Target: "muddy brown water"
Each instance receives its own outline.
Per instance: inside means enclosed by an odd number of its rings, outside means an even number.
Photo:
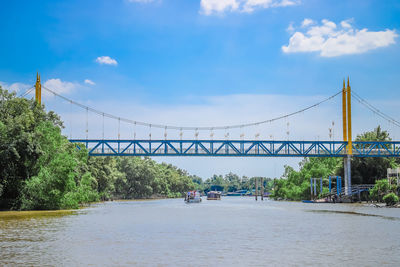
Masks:
[[[146,201],[126,201],[99,203],[77,211],[35,212],[0,212],[0,266],[201,266],[381,266],[400,266],[400,209],[367,207],[359,204],[311,204],[292,202],[259,201],[246,197],[223,197],[221,201],[208,201],[204,198],[200,204],[185,204],[183,199],[177,199]]]

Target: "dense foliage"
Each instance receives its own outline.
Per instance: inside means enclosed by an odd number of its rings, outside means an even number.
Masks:
[[[376,180],[386,177],[387,172],[387,168],[393,168],[398,165],[395,158],[366,157],[364,158],[354,157],[351,162],[352,168],[352,184],[374,184]],[[357,136],[355,140],[358,141],[391,141],[391,139],[388,132],[382,130],[380,126],[379,126],[372,131],[366,132]],[[343,177],[343,165],[338,174]]]
[[[36,162],[38,173],[25,181],[22,189],[21,204],[21,209],[47,209],[70,208],[77,208],[80,203],[86,203],[98,200],[98,195],[96,189],[96,181],[87,169],[88,153],[83,150],[79,150],[73,145],[60,133],[60,129],[48,122],[39,125],[37,129],[37,139],[43,152]]]
[[[189,190],[193,190],[195,186],[190,176],[184,171],[179,169],[172,165],[163,163],[159,164],[149,158],[129,157],[122,158],[102,157],[94,157],[89,160],[89,167],[97,180],[99,193],[102,200],[113,199],[125,199],[159,197],[181,197],[183,193]]]
[[[399,203],[399,198],[394,192],[386,194],[383,198],[383,200],[387,205],[388,206],[392,206],[396,204],[398,201]]]
[[[273,197],[277,199],[300,200],[310,198],[310,178],[323,178],[324,191],[327,192],[328,181],[328,177],[335,174],[340,167],[342,160],[339,158],[305,158],[300,164],[300,169],[298,172],[289,166],[285,166],[285,171],[282,179],[274,179],[274,186]]]
[[[398,188],[396,183],[389,183],[388,179],[380,179],[382,180],[377,180],[374,187],[370,192],[370,196],[372,200],[380,202],[384,202],[388,205],[392,205],[398,202],[399,200],[397,196],[399,188]]]
[[[46,113],[43,106],[38,105],[35,101],[16,97],[16,95],[0,88],[0,209],[42,209],[73,208],[84,202],[92,201],[97,199],[97,194],[92,185],[94,179],[87,171],[87,151],[79,151],[61,135],[62,123],[57,115],[52,112]]]
[[[380,179],[382,180],[377,180],[373,189],[370,190],[370,195],[373,201],[374,200],[380,202],[384,201],[383,200],[383,198],[387,193],[390,190],[391,186],[388,181],[387,179]]]

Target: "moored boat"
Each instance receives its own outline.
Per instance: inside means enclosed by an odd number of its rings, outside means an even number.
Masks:
[[[207,194],[207,200],[221,200],[221,192],[219,191],[209,191]]]
[[[201,195],[199,191],[189,191],[185,196],[185,200],[183,200],[187,203],[200,203],[202,200]]]

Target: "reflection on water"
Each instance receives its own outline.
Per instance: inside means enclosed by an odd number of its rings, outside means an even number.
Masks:
[[[0,220],[4,221],[7,220],[22,220],[37,219],[43,217],[60,217],[62,216],[76,214],[76,210],[57,210],[55,211],[6,211],[0,212]]]
[[[311,212],[328,213],[347,214],[351,215],[360,216],[365,216],[378,217],[390,220],[400,220],[400,218],[398,217],[393,217],[381,215],[373,214],[362,213],[351,211],[330,210],[329,210],[306,210],[307,212]]]
[[[361,205],[323,204],[311,204],[291,202],[276,202],[272,201],[256,202],[252,198],[240,197],[226,197],[219,201],[208,201],[204,199],[201,204],[185,204],[182,199],[143,201],[131,201],[100,203],[88,208],[76,211],[15,213],[9,212],[0,212],[0,265],[87,266],[133,266],[221,265],[244,266],[289,265],[366,265],[373,266],[378,265],[399,266],[400,260],[400,209],[378,209]]]

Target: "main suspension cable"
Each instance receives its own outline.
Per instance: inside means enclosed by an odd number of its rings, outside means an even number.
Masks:
[[[31,87],[26,90],[24,90],[26,91],[19,95],[21,96],[18,97],[24,97],[30,93],[35,87],[33,86]]]
[[[353,90],[352,92],[352,96],[356,99],[357,99],[359,103],[360,103],[370,110],[375,114],[376,114],[385,120],[394,125],[398,127],[400,127],[400,122],[395,119],[392,117],[384,113],[374,106],[365,100],[361,97]]]
[[[116,116],[111,114],[100,111],[72,100],[66,97],[61,95],[50,89],[44,86],[42,86],[44,89],[66,101],[70,102],[88,111],[90,111],[99,115],[114,119],[131,124],[145,126],[149,127],[151,129],[152,127],[157,128],[167,129],[182,130],[190,130],[194,131],[205,130],[209,131],[220,130],[226,130],[260,125],[276,121],[293,116],[318,106],[332,99],[338,95],[343,91],[341,90],[333,95],[322,100],[315,104],[306,107],[300,110],[271,119],[255,122],[242,124],[221,126],[206,126],[202,127],[194,126],[182,126],[168,125],[149,123],[138,121]]]

